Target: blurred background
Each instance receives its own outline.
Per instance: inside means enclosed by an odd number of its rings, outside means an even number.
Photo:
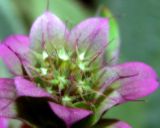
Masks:
[[[100,5],[104,5],[111,10],[113,14],[116,18],[119,25],[120,31],[121,43],[120,62],[129,61],[142,61],[150,65],[155,68],[160,76],[160,12],[159,14],[160,6],[160,0],[50,0],[50,9],[62,19],[71,27],[88,17],[95,16],[96,12]],[[46,0],[0,0],[0,40],[2,40],[7,36],[11,34],[21,33],[22,34],[28,34],[31,26],[36,17],[42,14],[46,8]],[[104,116],[112,118],[118,118],[125,121],[129,122],[134,128],[160,128],[160,89],[157,92],[146,98],[141,102],[135,102],[129,103],[116,107],[110,111]],[[9,75],[2,62],[0,60],[0,76],[5,77]]]

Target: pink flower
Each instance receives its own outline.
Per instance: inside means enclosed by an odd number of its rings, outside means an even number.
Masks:
[[[105,65],[106,61],[103,56],[107,50],[108,42],[109,22],[107,18],[102,18],[98,17],[85,20],[70,31],[68,29],[62,21],[55,15],[50,12],[46,12],[36,20],[33,25],[30,32],[29,37],[24,35],[12,35],[5,39],[0,46],[0,57],[8,67],[14,78],[0,78],[0,117],[16,118],[25,120],[36,126],[45,128],[52,127],[60,128],[65,127],[69,128],[80,127],[86,128],[95,126],[101,121],[101,117],[106,111],[114,106],[125,102],[137,100],[154,92],[158,88],[157,76],[154,70],[149,66],[141,62],[130,62],[123,64],[111,65]],[[117,120],[113,125],[113,127],[120,128],[127,128],[131,127]],[[110,119],[105,121],[109,123]],[[105,125],[109,126],[110,124]]]

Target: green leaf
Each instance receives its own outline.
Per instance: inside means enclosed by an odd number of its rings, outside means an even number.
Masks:
[[[116,64],[118,60],[119,54],[120,41],[119,30],[118,25],[116,20],[110,11],[110,10],[105,7],[100,7],[99,14],[101,17],[105,17],[109,19],[109,38],[108,42],[109,44],[106,49],[105,56],[106,62],[109,64]]]

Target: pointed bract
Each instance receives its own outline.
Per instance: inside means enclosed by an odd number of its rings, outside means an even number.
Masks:
[[[22,96],[31,97],[46,97],[51,98],[51,96],[46,92],[42,89],[38,87],[36,87],[36,85],[31,82],[20,77],[16,77],[15,79],[11,79],[3,78],[0,79],[0,112],[0,117],[16,117],[16,113],[13,110],[14,104],[17,98],[18,98]]]
[[[25,79],[21,77],[16,77],[15,80],[15,84],[17,92],[18,97],[19,96],[23,96],[38,97],[46,97],[51,98],[51,95],[44,90],[33,83],[32,82]]]
[[[71,128],[72,125],[77,122],[87,117],[93,113],[91,111],[77,108],[70,108],[60,105],[57,104],[52,102],[49,102],[49,103],[51,107],[51,108],[56,115],[64,121],[67,126],[67,128]]]
[[[0,81],[0,117],[15,118],[16,116],[16,112],[14,110],[14,102],[17,96],[16,94],[16,90],[14,86],[14,81],[13,79],[1,78]]]
[[[124,103],[124,102],[133,101],[139,100],[139,99],[144,97],[147,96],[152,93],[158,88],[159,84],[157,80],[157,76],[154,70],[149,66],[143,63],[139,62],[129,62],[127,63],[118,65],[111,68],[112,72],[115,72],[116,75],[114,80],[113,81],[109,83],[109,85],[102,89],[104,90],[101,90],[105,93],[110,89],[114,91],[110,92],[109,92],[108,96],[101,101],[102,102],[98,104],[99,108],[98,106],[97,112],[101,115],[104,112],[116,105]],[[106,84],[107,86],[107,81]]]
[[[78,49],[82,50],[83,51],[91,50],[93,52],[92,54],[97,52],[105,50],[105,48],[108,42],[108,34],[109,28],[108,19],[104,18],[91,18],[84,21],[79,24],[74,28],[73,28],[71,32],[70,37],[69,39],[72,46],[76,46],[77,44]]]
[[[117,65],[115,68],[120,78],[118,80],[121,85],[118,91],[125,100],[137,100],[140,98],[142,98],[152,93],[157,89],[159,84],[158,85],[157,76],[154,70],[149,66],[143,63],[137,62],[129,62],[131,63],[120,64],[122,65]]]
[[[42,16],[38,17],[31,28],[30,34],[29,36],[31,43],[31,48],[38,51],[44,48],[51,43],[53,43],[53,44],[60,40],[64,41],[68,33],[68,31],[64,23],[55,15],[50,12],[45,12]]]
[[[29,50],[29,44],[30,46],[29,38],[27,36],[23,35],[12,35],[8,37],[2,42],[8,47],[15,53],[19,55],[19,57],[23,57]]]
[[[14,52],[9,49],[5,44],[0,44],[0,59],[4,60],[3,61],[7,66],[11,72],[12,74],[17,75],[22,75],[23,74],[22,70],[22,66],[20,60],[19,59]]]

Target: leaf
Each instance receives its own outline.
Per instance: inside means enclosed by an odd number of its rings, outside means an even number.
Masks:
[[[102,7],[101,6],[99,10],[99,14],[101,17],[105,17],[109,19],[109,24],[110,28],[109,33],[109,38],[108,42],[109,44],[107,48],[106,49],[105,56],[106,62],[108,62],[110,64],[116,64],[118,61],[119,53],[120,41],[119,30],[118,25],[116,20],[110,11],[110,10],[103,6]]]

